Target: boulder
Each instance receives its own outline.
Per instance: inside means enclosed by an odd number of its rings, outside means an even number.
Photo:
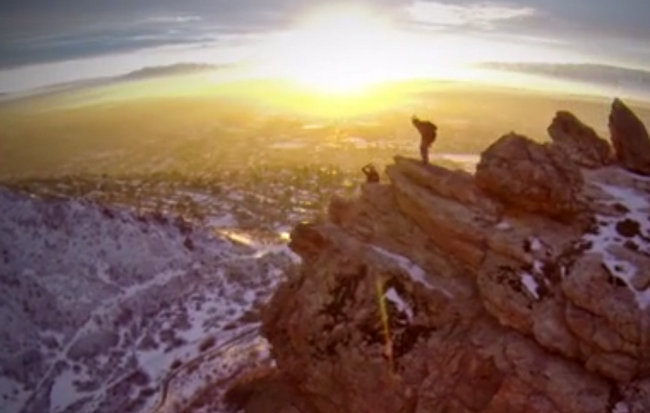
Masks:
[[[607,141],[599,137],[593,129],[580,121],[576,116],[569,112],[565,111],[558,111],[550,126],[548,128],[548,132],[553,142],[553,144],[559,151],[563,152],[574,162],[582,167],[591,168],[597,168],[610,164],[613,160],[611,148]]]
[[[616,158],[623,167],[634,172],[645,175],[650,175],[650,139],[647,131],[644,125],[638,117],[619,99],[615,99],[612,105],[611,112],[609,118],[609,127],[611,135],[611,140],[615,150]]]
[[[577,196],[583,183],[579,168],[563,153],[553,149],[548,145],[539,144],[523,136],[512,133],[502,137],[483,152],[475,176],[478,187],[502,201],[508,206],[531,212],[544,214],[562,220],[570,220],[584,208]]]

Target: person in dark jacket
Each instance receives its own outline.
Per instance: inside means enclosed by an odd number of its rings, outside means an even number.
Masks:
[[[365,174],[367,183],[377,183],[381,180],[380,179],[379,175],[376,169],[372,163],[366,165],[362,168],[362,172]]]
[[[419,131],[421,138],[420,147],[420,151],[422,159],[422,164],[429,165],[429,148],[435,141],[437,134],[437,126],[429,121],[423,121],[419,119],[415,116],[412,116],[412,122],[413,126]]]

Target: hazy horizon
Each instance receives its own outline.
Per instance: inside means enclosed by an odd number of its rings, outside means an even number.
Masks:
[[[414,114],[438,123],[440,137],[433,150],[437,154],[475,155],[504,134],[514,130],[540,142],[548,139],[546,129],[557,110],[570,110],[606,138],[608,108],[614,96],[624,99],[646,123],[650,118],[650,51],[645,41],[650,31],[641,16],[650,6],[632,1],[614,6],[602,0],[585,3],[543,0],[474,2],[387,0],[321,4],[311,0],[281,0],[272,5],[256,0],[237,2],[192,0],[179,4],[169,1],[116,2],[90,5],[79,0],[19,2],[12,0],[1,5],[0,34],[0,150],[6,156],[0,168],[0,178],[60,176],[83,173],[151,173],[171,170],[208,172],[228,168],[331,164],[353,170],[370,161],[385,165],[396,153],[417,156],[416,137],[408,119]]]

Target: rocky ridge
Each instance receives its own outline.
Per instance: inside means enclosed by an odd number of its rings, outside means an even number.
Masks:
[[[626,127],[616,127],[615,164],[608,144],[572,115],[560,112],[549,129],[553,141],[544,145],[515,134],[506,135],[489,147],[482,155],[475,175],[398,157],[387,169],[389,184],[364,184],[357,199],[333,198],[327,220],[296,226],[290,247],[303,258],[302,269],[279,288],[265,313],[264,330],[277,364],[277,372],[301,398],[276,409],[285,412],[436,412],[637,413],[650,411],[650,177],[631,173],[620,148],[640,136],[625,136]],[[238,401],[252,413],[259,402],[251,393]],[[623,102],[615,101],[612,113],[620,112]],[[634,153],[641,160],[650,153]]]

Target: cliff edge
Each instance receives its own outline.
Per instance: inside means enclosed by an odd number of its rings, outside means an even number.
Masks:
[[[266,311],[263,328],[277,363],[277,372],[301,399],[277,409],[286,412],[433,412],[638,413],[650,410],[650,177],[643,175],[648,153],[626,147],[643,148],[648,137],[644,127],[619,99],[614,102],[609,124],[616,138],[615,150],[573,115],[560,111],[549,128],[551,143],[541,144],[514,133],[502,137],[483,152],[475,175],[398,157],[386,170],[389,184],[364,184],[358,199],[332,199],[327,220],[297,226],[292,233],[291,248],[303,258],[302,269],[279,288]]]

